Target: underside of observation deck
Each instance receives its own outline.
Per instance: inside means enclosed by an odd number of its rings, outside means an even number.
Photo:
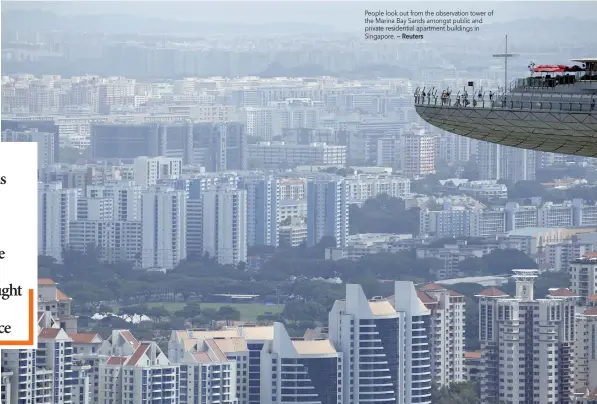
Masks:
[[[597,157],[597,114],[593,112],[494,108],[470,108],[450,106],[430,105],[416,105],[416,110],[420,117],[429,123],[446,131],[474,139],[497,143],[502,145],[542,151],[590,157]]]

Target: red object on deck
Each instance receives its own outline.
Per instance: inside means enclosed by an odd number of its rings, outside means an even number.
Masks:
[[[563,65],[538,65],[533,68],[533,72],[555,72],[553,73],[559,72],[563,72],[567,71],[567,66]]]

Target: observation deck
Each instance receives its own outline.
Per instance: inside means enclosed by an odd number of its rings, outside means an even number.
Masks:
[[[480,94],[471,87],[469,94],[465,88],[457,93],[446,94],[446,91],[416,89],[414,96],[415,108],[420,117],[429,123],[446,131],[471,138],[509,146],[542,151],[591,157],[597,157],[597,59],[575,59],[588,67],[570,74],[554,76],[548,75],[515,79],[506,91],[485,91]]]

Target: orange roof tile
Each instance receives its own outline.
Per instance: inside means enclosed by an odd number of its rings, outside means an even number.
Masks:
[[[126,330],[122,330],[120,333],[123,338],[128,342],[132,344],[134,347],[138,347],[139,346],[139,342],[137,340],[130,331]]]
[[[61,329],[57,328],[42,328],[39,333],[38,336],[39,339],[55,339],[58,335],[60,333]]]
[[[558,297],[573,297],[577,295],[571,290],[567,288],[560,288],[555,290],[549,291],[549,295],[551,296]]]
[[[207,352],[193,352],[192,355],[195,360],[199,363],[206,363],[213,362],[212,358],[211,358]]]
[[[215,359],[219,361],[227,361],[228,359],[226,355],[222,352],[220,348],[217,344],[213,339],[210,339],[205,341],[208,346],[215,356],[216,357]]]
[[[481,291],[477,296],[497,297],[508,296],[506,293],[494,287],[490,287]]]
[[[597,252],[588,252],[583,255],[583,258],[597,258]]]
[[[66,301],[71,300],[70,298],[61,291],[58,289],[56,289],[56,300],[59,301]]]
[[[479,351],[465,351],[464,354],[464,358],[467,359],[480,359],[481,357],[481,352]]]
[[[596,295],[592,295],[587,298],[590,301],[597,301],[597,293]]]
[[[436,283],[430,283],[425,285],[420,289],[425,290],[442,290],[447,289]]]
[[[417,291],[417,295],[423,304],[436,304],[437,302],[435,299],[425,292],[423,291]]]
[[[589,307],[584,310],[583,314],[593,316],[597,316],[597,306],[591,306],[593,307]]]
[[[151,344],[149,343],[141,343],[134,352],[132,356],[126,361],[125,365],[128,366],[135,366],[143,355],[149,350]]]
[[[127,358],[126,357],[122,357],[112,356],[108,358],[107,363],[109,365],[122,365],[126,362]]]
[[[47,278],[41,278],[39,279],[38,280],[38,286],[40,285],[49,286],[57,284],[51,279]]]
[[[464,295],[452,290],[448,290],[448,294],[453,297],[464,297]]]
[[[74,343],[92,343],[95,338],[97,337],[102,338],[98,335],[100,334],[92,333],[67,333],[67,335],[71,338]]]

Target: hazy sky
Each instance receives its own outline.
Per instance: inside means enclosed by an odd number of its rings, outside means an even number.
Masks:
[[[433,11],[478,10],[495,10],[495,17],[491,20],[497,22],[529,17],[571,17],[597,19],[597,1],[503,1],[499,2],[478,0],[474,2],[430,1],[409,2],[341,1],[216,1],[191,1],[187,2],[169,1],[107,1],[65,1],[61,2],[45,1],[39,2],[17,1],[2,1],[2,9],[32,9],[52,11],[61,14],[133,14],[146,17],[159,17],[182,20],[258,23],[275,22],[306,22],[329,25],[341,29],[352,29],[362,26],[365,9],[387,9],[424,11],[426,9]]]

